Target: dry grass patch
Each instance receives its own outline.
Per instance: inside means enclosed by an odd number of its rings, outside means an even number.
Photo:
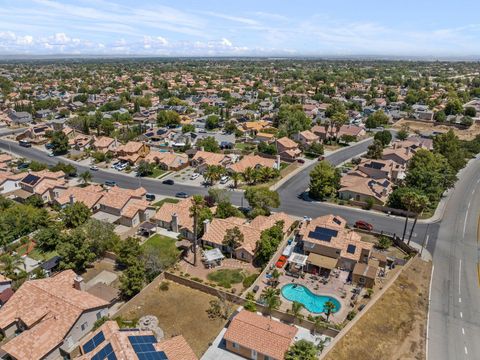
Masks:
[[[395,123],[392,127],[396,129],[400,129],[404,126],[408,127],[410,132],[420,131],[418,132],[431,131],[435,131],[446,132],[451,129],[460,139],[465,140],[472,140],[478,135],[480,135],[480,124],[474,123],[470,128],[466,129],[459,129],[453,126],[441,125],[436,126],[432,123],[427,123],[411,120],[407,120],[403,119]]]
[[[168,290],[160,289],[160,281],[158,284],[154,284],[142,292],[135,298],[123,307],[118,315],[127,320],[134,320],[146,315],[155,315],[159,321],[159,325],[164,331],[167,338],[176,335],[183,335],[198,357],[202,355],[224,326],[226,321],[222,319],[209,319],[207,311],[210,307],[209,302],[217,297],[215,297],[173,282],[168,282]]]
[[[349,359],[362,360],[388,360],[425,359],[425,339],[428,298],[428,293],[431,271],[431,262],[425,262],[416,257],[412,263],[398,278],[386,292],[332,349],[325,358],[325,360],[345,360]]]

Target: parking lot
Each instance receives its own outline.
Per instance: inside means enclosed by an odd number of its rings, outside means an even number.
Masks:
[[[161,179],[164,180],[168,179],[173,180],[177,184],[181,184],[195,186],[204,186],[204,179],[203,175],[196,173],[194,168],[190,167],[186,168],[176,172],[173,172],[167,176]],[[224,185],[220,182],[215,184],[215,187],[224,188],[228,188],[232,184],[232,180],[228,180]],[[191,178],[195,174],[199,174],[194,176],[196,178]]]

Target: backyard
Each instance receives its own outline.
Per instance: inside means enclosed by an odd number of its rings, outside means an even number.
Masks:
[[[226,323],[226,320],[217,318],[213,319],[209,318],[207,311],[210,307],[210,301],[217,298],[207,294],[172,282],[168,282],[168,291],[163,284],[161,291],[160,286],[161,280],[157,279],[149,287],[145,289],[136,297],[124,306],[119,313],[115,314],[123,319],[134,321],[145,315],[153,315],[157,317],[159,321],[159,325],[164,331],[167,338],[179,334],[183,335],[198,357],[202,355]]]
[[[155,235],[151,237],[144,243],[143,242],[142,246],[147,254],[150,251],[155,254],[158,258],[160,264],[166,268],[172,266],[179,259],[180,253],[175,244],[177,240],[173,238],[167,237],[159,234],[155,234]]]
[[[408,268],[403,272],[385,293],[335,346],[326,356],[326,360],[337,360],[350,359],[365,360],[406,359],[425,359],[425,341],[426,321],[428,306],[428,290],[432,264],[424,261],[419,258],[415,258]]]

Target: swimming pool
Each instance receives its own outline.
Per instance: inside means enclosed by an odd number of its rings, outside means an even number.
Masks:
[[[317,295],[313,293],[306,287],[302,285],[296,284],[290,284],[283,286],[281,290],[282,296],[291,301],[296,301],[303,304],[307,310],[313,313],[320,313],[324,312],[324,304],[329,301],[333,302],[335,305],[334,313],[339,311],[341,307],[340,302],[336,299],[332,297],[323,295]]]

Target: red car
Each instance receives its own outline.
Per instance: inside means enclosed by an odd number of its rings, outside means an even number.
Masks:
[[[360,229],[370,231],[374,230],[373,229],[373,225],[361,220],[355,222],[354,227]]]
[[[285,264],[287,260],[287,258],[286,257],[282,255],[278,260],[276,263],[276,267],[278,268],[282,268]]]
[[[318,161],[322,161],[325,160],[325,156],[321,155],[323,156],[319,156],[318,159]]]

